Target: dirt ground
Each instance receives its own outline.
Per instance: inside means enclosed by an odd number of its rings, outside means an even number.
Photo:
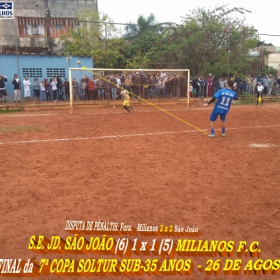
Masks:
[[[157,109],[149,106],[137,107],[135,112],[128,114],[120,107],[74,111],[73,116],[65,111],[31,112],[0,115],[0,160],[1,164],[0,211],[0,258],[9,258],[34,259],[38,261],[46,256],[51,259],[61,257],[75,258],[73,255],[39,255],[27,249],[31,235],[43,235],[49,238],[54,234],[65,238],[70,235],[65,229],[66,220],[107,221],[123,222],[137,227],[138,222],[150,225],[167,225],[196,226],[201,233],[200,239],[209,240],[259,241],[262,250],[261,259],[280,259],[280,212],[279,208],[280,194],[279,158],[280,154],[280,104],[261,106],[233,106],[227,118],[227,137],[221,137],[220,120],[216,122],[217,128],[215,138],[211,139],[204,133]],[[209,131],[209,117],[213,107],[207,109],[193,105],[187,111],[184,105],[162,107],[166,110],[200,129]],[[198,271],[197,265],[205,266],[206,258],[193,258],[195,266],[194,274],[187,279],[249,279],[250,276],[208,276]],[[280,279],[280,274],[273,276],[252,276],[250,279]],[[163,279],[165,276],[150,276],[146,274],[137,279]],[[26,130],[15,131],[11,128],[20,126],[31,128]],[[102,279],[136,279],[124,277],[105,277]],[[52,275],[41,279],[58,279],[58,276]],[[181,276],[171,276],[170,279],[181,279]],[[82,279],[74,276],[64,279]],[[83,258],[93,258],[96,256],[88,255]]]

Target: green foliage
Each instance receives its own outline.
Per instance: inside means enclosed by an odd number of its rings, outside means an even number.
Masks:
[[[82,55],[91,56],[94,60],[94,66],[104,68],[117,68],[124,64],[125,59],[123,55],[124,40],[120,37],[121,31],[117,29],[110,18],[105,14],[100,14],[95,11],[88,10],[81,13],[79,17],[80,25],[77,29],[72,29],[69,35],[60,37],[60,39],[64,44],[66,55]]]
[[[1,107],[0,112],[0,114],[7,113],[11,113],[22,112],[22,109],[21,108],[17,109],[10,109],[9,105],[8,107],[7,105],[6,110],[3,110]]]
[[[264,76],[268,74],[270,74],[274,76],[277,75],[278,71],[277,69],[267,65],[263,66],[259,71],[262,75],[263,76]]]
[[[165,49],[168,44],[168,39],[174,34],[170,30],[172,23],[157,23],[153,14],[152,14],[146,18],[140,15],[136,24],[129,22],[125,28],[125,33],[124,38],[126,41],[126,46],[124,52],[125,57],[126,55],[127,61],[126,68],[130,68],[132,64],[138,67],[135,68],[155,68],[155,65],[161,64],[162,58],[166,53]],[[160,59],[158,56],[159,53]]]
[[[20,125],[18,126],[11,126],[1,127],[0,129],[0,133],[16,132],[17,133],[28,132],[41,131],[42,131],[46,128],[43,126],[25,125]]]
[[[191,69],[193,75],[205,75],[209,73],[220,76],[227,76],[228,72],[232,75],[236,73],[241,73],[246,70],[250,70],[249,51],[257,45],[257,31],[251,26],[245,25],[245,15],[248,11],[242,8],[236,8],[229,9],[226,5],[212,9],[198,8],[190,11],[185,17],[181,25],[167,22],[158,23],[153,13],[146,17],[140,15],[135,23],[127,23],[123,34],[106,14],[101,14],[91,11],[85,11],[80,16],[80,26],[70,32],[69,36],[64,36],[60,39],[64,44],[66,54],[77,55],[88,55],[94,58],[94,67],[123,68],[186,68]]]
[[[224,6],[212,9],[198,8],[186,15],[183,25],[184,29],[184,37],[187,41],[183,48],[188,49],[189,55],[184,58],[184,67],[193,69],[193,73],[202,74],[213,73],[219,76],[227,75],[228,69],[230,73],[241,72],[245,68],[248,63],[247,59],[249,50],[256,46],[257,38],[256,31],[250,26],[246,25],[243,17],[239,16],[249,12],[242,8],[235,8],[229,9]]]
[[[184,19],[183,23],[178,26],[171,23],[157,23],[153,14],[146,18],[142,16],[139,17],[136,24],[129,23],[125,29],[126,33],[124,37],[127,41],[124,53],[130,66],[133,60],[140,67],[144,67],[148,64],[154,68],[156,64],[161,68],[190,68],[194,74],[203,75],[210,73],[220,76],[227,76],[228,73],[240,73],[249,68],[248,57],[249,52],[257,43],[257,37],[256,30],[252,27],[245,24],[244,16],[248,11],[242,8],[236,8],[228,9],[225,5],[212,9],[198,8],[189,12]]]

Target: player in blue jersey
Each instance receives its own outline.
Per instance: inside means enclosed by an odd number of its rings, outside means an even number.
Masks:
[[[206,106],[207,106],[213,102],[217,99],[218,99],[210,117],[211,129],[211,133],[210,131],[209,137],[213,138],[214,136],[214,123],[219,115],[222,122],[222,136],[226,136],[226,130],[225,126],[226,116],[230,109],[231,104],[232,100],[237,100],[238,96],[235,91],[233,91],[234,86],[234,82],[232,80],[228,80],[226,83],[225,88],[220,90],[214,94],[213,98],[212,98]]]

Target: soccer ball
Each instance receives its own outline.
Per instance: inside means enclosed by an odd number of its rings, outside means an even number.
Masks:
[[[115,106],[112,107],[115,108]]]

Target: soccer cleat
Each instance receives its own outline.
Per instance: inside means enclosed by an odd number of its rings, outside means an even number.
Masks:
[[[211,134],[207,135],[211,138],[214,138],[214,134],[209,133]]]
[[[222,133],[222,137],[225,137],[227,135],[224,133]]]
[[[130,108],[134,111],[135,111],[134,107]]]

